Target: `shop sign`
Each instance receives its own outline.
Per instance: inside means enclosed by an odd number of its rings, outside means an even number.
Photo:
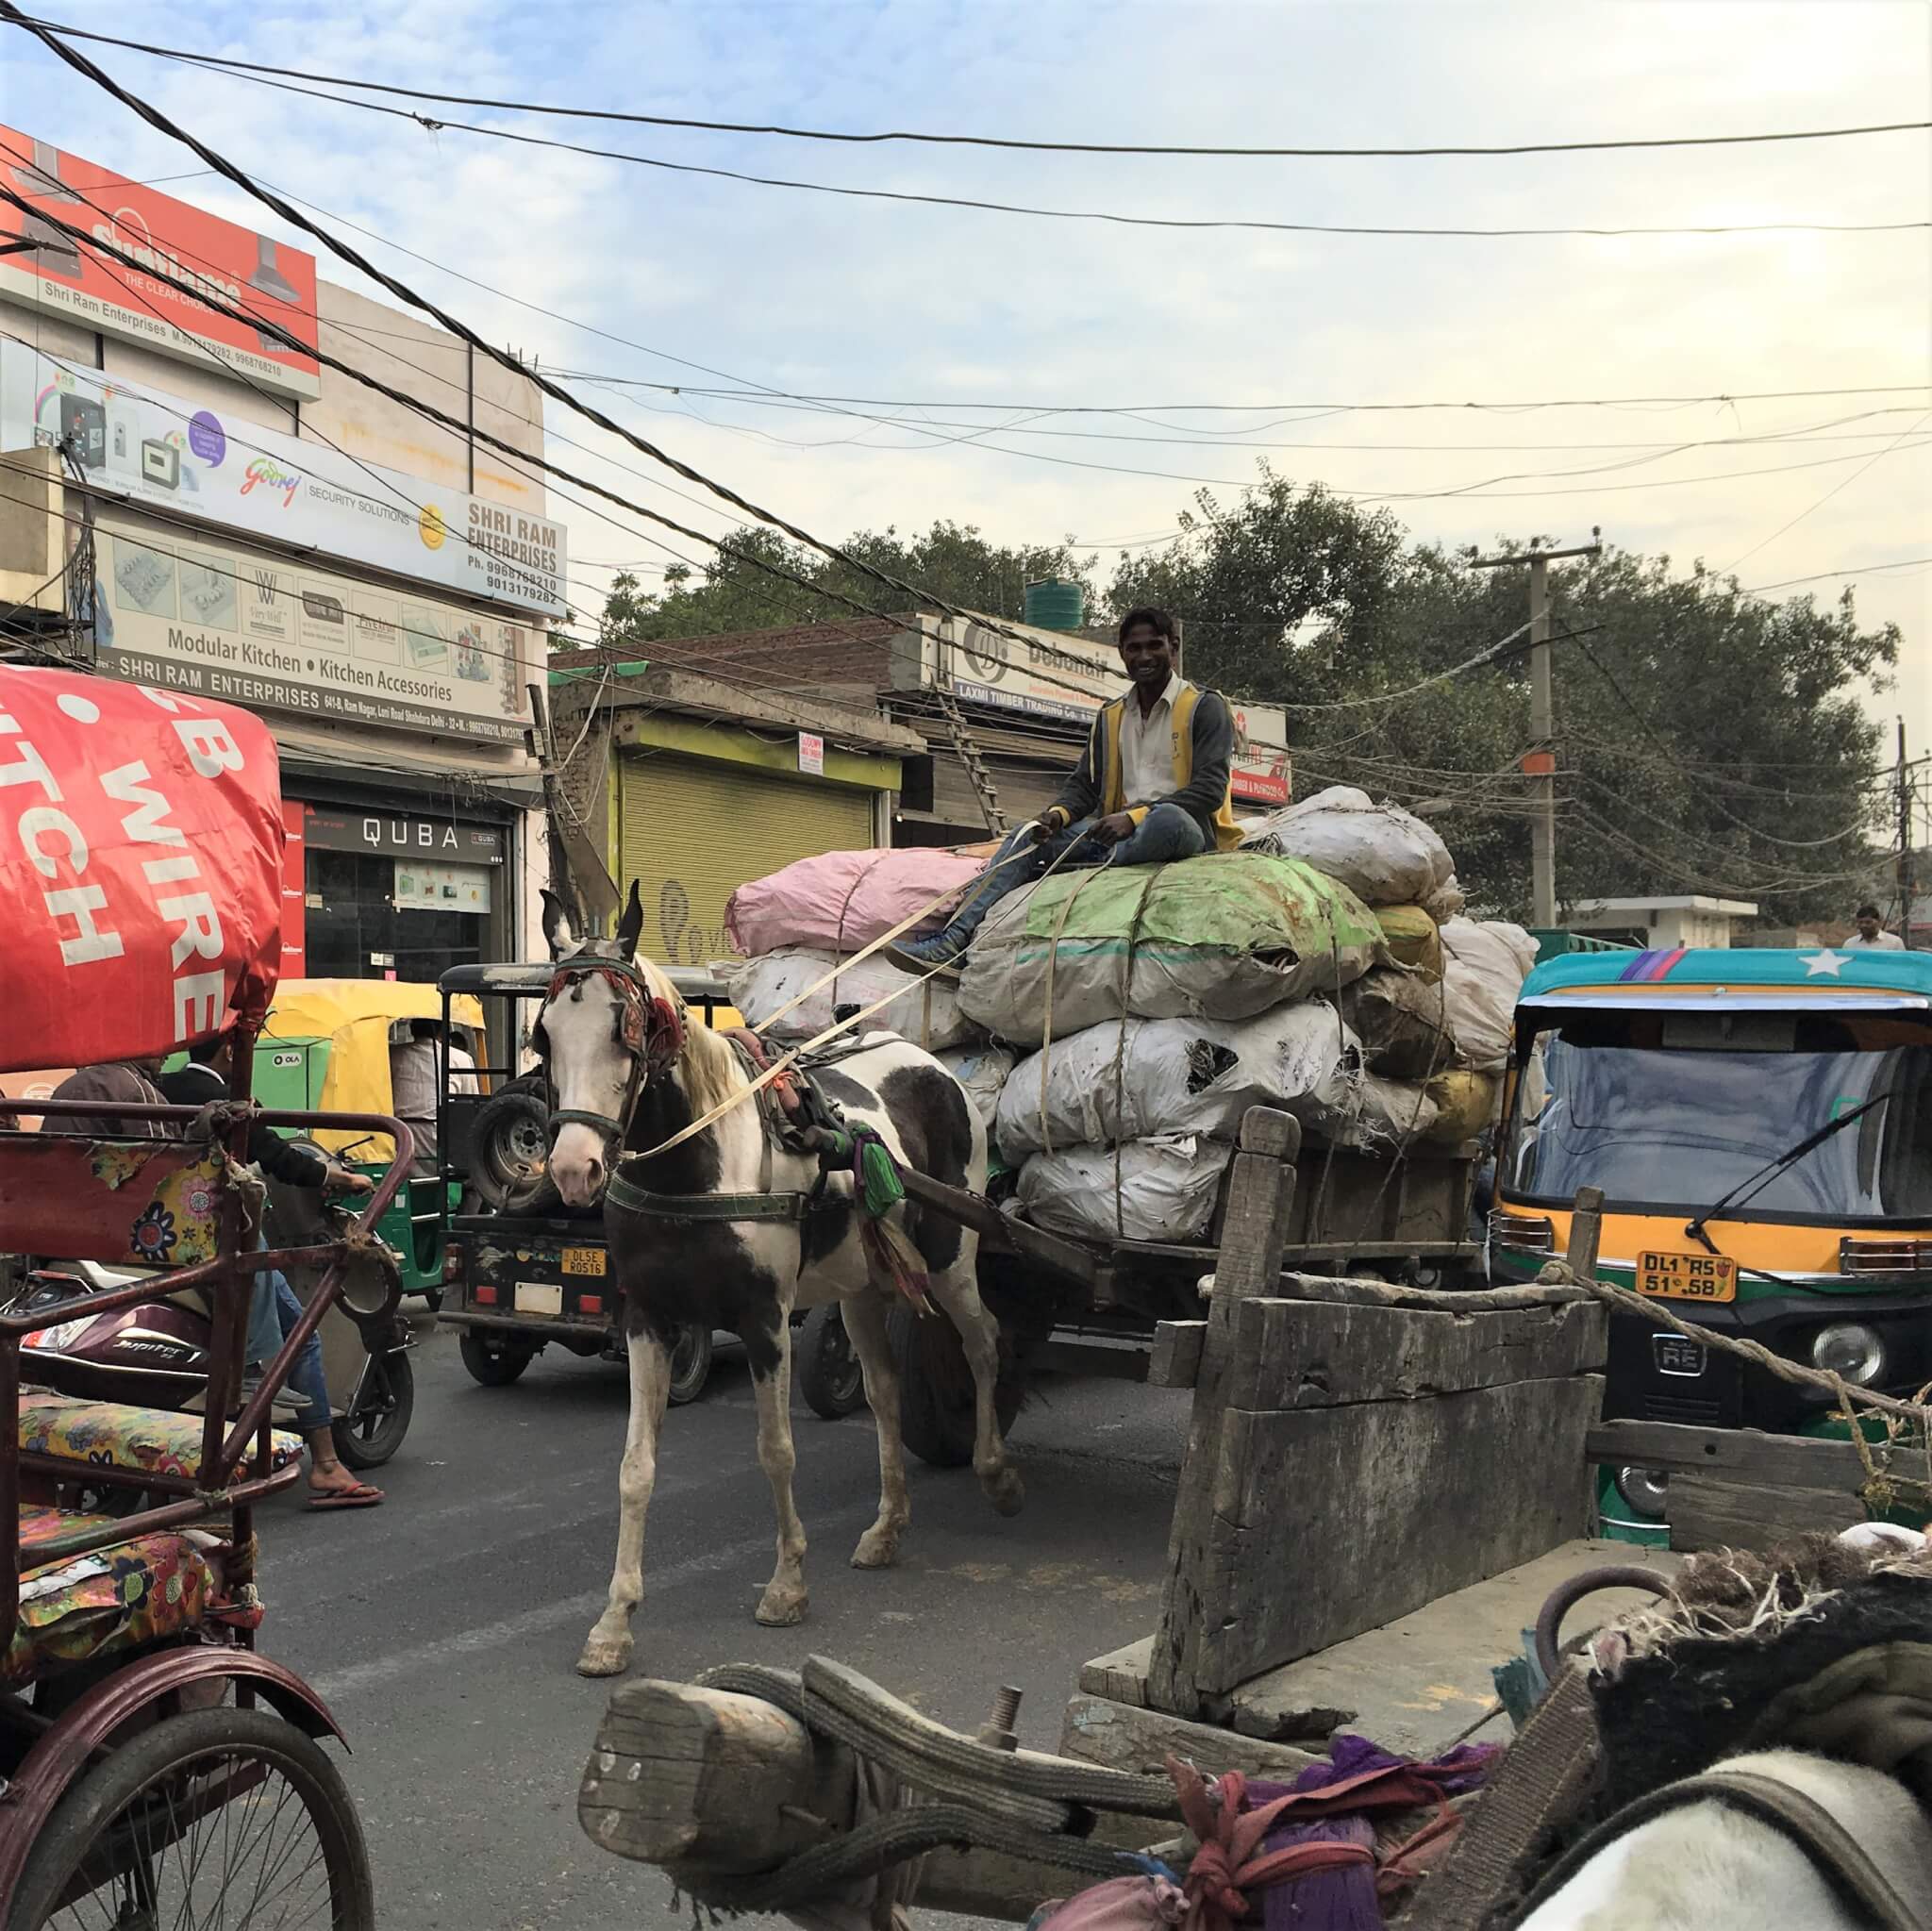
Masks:
[[[425,865],[411,859],[396,859],[392,898],[398,909],[419,909],[485,915],[491,909],[491,874],[486,865]]]
[[[154,271],[149,275],[102,257],[9,203],[0,202],[0,249],[26,242],[22,252],[0,255],[0,293],[100,332],[134,340],[158,352],[216,367],[288,395],[313,398],[321,391],[316,356],[317,268],[313,256],[199,209],[13,129],[0,125],[0,169],[23,196],[58,221],[125,253]],[[216,301],[251,310],[296,337],[299,351],[196,300],[174,283],[203,285]]]
[[[529,718],[527,687],[541,634],[433,600],[268,558],[237,547],[185,542],[172,533],[103,516],[96,540],[95,635],[98,669],[108,674],[249,707],[438,736],[520,742]]]
[[[798,736],[798,768],[801,773],[823,776],[824,770],[824,741],[822,735],[801,732]]]
[[[947,687],[959,698],[994,708],[1082,723],[1121,692],[1125,680],[1117,649],[1107,641],[1014,625],[1024,641],[981,624],[949,619],[939,624],[938,658]],[[1241,703],[1235,707],[1236,749],[1230,781],[1233,797],[1241,802],[1285,804],[1291,794],[1285,710],[1275,707]]]
[[[476,599],[551,616],[566,615],[566,535],[560,523],[492,503],[218,412],[155,389],[75,365],[12,341],[0,341],[0,448],[61,445],[71,454],[88,486],[125,502],[363,565]]]
[[[390,812],[355,812],[334,807],[308,807],[305,835],[308,847],[408,859],[425,868],[442,864],[467,867],[501,865],[505,859],[505,834],[501,828],[451,820]]]

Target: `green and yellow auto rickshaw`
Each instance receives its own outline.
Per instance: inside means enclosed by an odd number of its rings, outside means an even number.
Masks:
[[[396,1108],[395,1055],[425,1042],[439,1045],[443,1023],[442,1001],[436,986],[380,980],[315,979],[284,982],[278,987],[256,1051],[254,1090],[265,1107],[394,1114],[433,1137],[434,1115],[422,1125]],[[444,1283],[445,1226],[462,1193],[462,1177],[432,1150],[419,1148],[418,1168],[378,1224],[378,1235],[399,1257],[405,1292],[425,1295],[433,1310],[441,1302]],[[376,1174],[385,1172],[393,1150],[387,1136],[320,1132],[314,1138],[325,1153],[358,1171]],[[459,1052],[454,1067],[487,1065],[482,1005],[469,997],[455,1001],[448,1023],[450,1041]],[[456,1069],[454,1083],[472,1082],[479,1089],[488,1076]]]

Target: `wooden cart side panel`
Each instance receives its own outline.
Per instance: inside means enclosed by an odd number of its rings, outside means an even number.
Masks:
[[[1265,1297],[1245,1302],[1240,1309],[1235,1373],[1226,1392],[1230,1407],[1261,1412],[1415,1398],[1580,1373],[1602,1363],[1607,1350],[1607,1315],[1600,1306],[1586,1304],[1464,1314]]]
[[[1431,1600],[1518,1565],[1588,1530],[1591,1496],[1582,1449],[1601,1399],[1601,1376],[1573,1373],[1409,1401],[1381,1401],[1274,1413],[1229,1413],[1224,1432],[1224,1457],[1199,1575],[1204,1606],[1193,1687],[1204,1695],[1224,1694],[1249,1677],[1407,1614]]]

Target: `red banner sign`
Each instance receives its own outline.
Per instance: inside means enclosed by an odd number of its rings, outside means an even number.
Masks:
[[[138,340],[163,353],[219,363],[251,380],[303,398],[318,395],[315,258],[61,151],[44,141],[0,125],[0,178],[52,220],[41,219],[0,200],[0,249],[26,241],[24,252],[0,255],[0,291],[91,328]],[[308,353],[298,353],[242,321],[222,315],[161,277],[203,285],[217,298],[291,330]],[[100,256],[54,225],[58,222],[116,247],[156,271],[148,275]]]
[[[264,1009],[277,977],[285,837],[275,749],[267,728],[251,715],[229,707],[65,672],[0,666],[0,1071],[153,1055],[222,1028],[233,1011]]]

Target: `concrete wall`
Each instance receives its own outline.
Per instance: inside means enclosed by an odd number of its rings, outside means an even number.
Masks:
[[[542,454],[542,398],[536,387],[419,317],[323,281],[318,291],[320,347],[379,379],[531,455]],[[516,508],[542,513],[546,498],[541,478],[485,446],[472,451],[466,436],[430,424],[412,411],[325,367],[321,396],[302,408],[302,433],[331,441],[354,456]]]

